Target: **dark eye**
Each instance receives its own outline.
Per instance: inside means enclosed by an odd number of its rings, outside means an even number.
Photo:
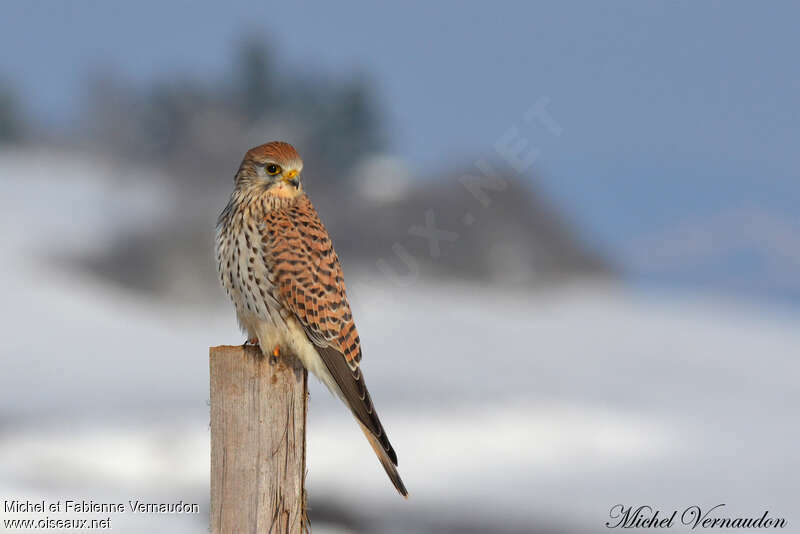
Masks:
[[[269,164],[266,168],[268,174],[273,175],[274,175],[278,174],[281,170],[280,166],[273,164]]]

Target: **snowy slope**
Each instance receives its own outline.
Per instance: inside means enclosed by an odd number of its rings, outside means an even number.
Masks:
[[[311,501],[345,510],[368,532],[463,531],[471,524],[481,531],[523,532],[552,525],[575,533],[599,531],[614,503],[651,504],[666,509],[725,503],[738,514],[760,514],[764,508],[798,521],[796,495],[800,494],[797,411],[800,400],[800,317],[732,301],[632,293],[620,288],[585,286],[549,293],[512,293],[453,284],[396,288],[381,280],[357,277],[350,281],[351,297],[365,352],[364,370],[375,401],[400,458],[400,470],[413,496],[407,503],[396,496],[353,421],[316,381],[312,387],[308,458]],[[102,501],[143,497],[156,501],[186,500],[204,505],[200,517],[119,516],[113,525],[118,532],[205,532],[208,480],[208,345],[242,342],[224,297],[213,310],[149,300],[58,269],[41,258],[50,243],[75,244],[108,236],[96,223],[108,216],[91,203],[76,211],[82,195],[108,196],[101,182],[87,184],[84,191],[42,177],[32,184],[1,180],[3,199],[13,199],[2,224],[3,341],[0,362],[0,457],[14,460],[0,463],[0,495],[36,498],[74,497]],[[35,218],[29,187],[61,199],[76,195],[75,202],[52,202],[47,211],[51,219]]]

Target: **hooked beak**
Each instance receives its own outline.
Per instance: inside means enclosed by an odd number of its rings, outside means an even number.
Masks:
[[[298,187],[299,183],[298,171],[294,169],[289,171],[284,175],[283,180],[284,182],[293,186],[296,188]]]

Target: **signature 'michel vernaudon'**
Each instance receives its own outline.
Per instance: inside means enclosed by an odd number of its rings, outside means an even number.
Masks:
[[[688,506],[682,510],[673,510],[669,512],[664,512],[648,505],[642,505],[638,506],[618,504],[611,507],[609,514],[610,520],[605,523],[606,528],[671,528],[675,526],[683,526],[693,530],[701,528],[706,529],[739,528],[746,529],[769,528],[784,528],[788,523],[785,518],[772,517],[767,509],[760,516],[742,517],[725,516],[723,508],[727,505],[722,503],[705,509],[697,505]]]

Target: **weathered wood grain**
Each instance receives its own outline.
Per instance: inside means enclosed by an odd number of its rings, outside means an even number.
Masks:
[[[306,531],[304,476],[305,472],[305,434],[307,403],[307,373],[294,356],[282,354],[276,363],[271,357],[264,357],[257,347],[222,346],[210,348],[211,466],[211,534],[268,533],[300,533]]]

